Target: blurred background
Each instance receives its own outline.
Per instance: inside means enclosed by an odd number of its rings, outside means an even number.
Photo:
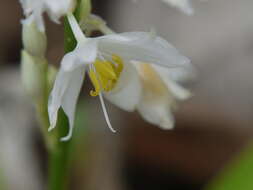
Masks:
[[[194,97],[182,103],[179,109],[175,114],[176,120],[176,128],[171,131],[164,131],[143,121],[137,113],[127,113],[107,103],[110,119],[118,133],[112,134],[106,125],[100,104],[97,98],[88,97],[90,87],[87,81],[80,97],[79,114],[77,115],[76,140],[71,173],[71,189],[114,190],[151,190],[155,189],[192,190],[201,190],[232,160],[249,144],[253,136],[253,74],[253,27],[252,0],[233,1],[227,0],[192,1],[196,13],[192,16],[188,16],[174,8],[167,6],[159,0],[93,0],[93,12],[99,15],[107,21],[109,26],[118,32],[131,31],[148,31],[155,28],[157,34],[165,38],[184,54],[191,59],[198,72],[197,78],[184,84],[194,92]],[[21,26],[22,10],[17,0],[9,0],[1,3],[0,10],[0,158],[0,184],[4,184],[12,190],[39,190],[45,188],[47,172],[47,155],[40,132],[33,106],[22,89],[19,70],[20,66],[21,34]],[[49,41],[48,57],[51,64],[58,65],[63,53],[63,33],[62,26],[47,22],[47,30]]]

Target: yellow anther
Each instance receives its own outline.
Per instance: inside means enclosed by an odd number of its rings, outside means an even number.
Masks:
[[[96,96],[99,95],[99,94],[101,90],[100,84],[95,72],[92,70],[89,71],[89,76],[93,85],[95,89],[95,91],[93,90],[90,91],[90,95],[92,96]]]
[[[94,70],[91,69],[89,72],[89,76],[93,85],[95,89],[96,90],[91,90],[90,93],[91,96],[97,96],[103,90],[107,92],[112,90],[114,88],[123,69],[123,60],[118,56],[113,54],[112,59],[113,62],[107,61],[103,61],[98,59],[93,63],[94,67]]]
[[[100,83],[102,87],[105,91],[109,91],[110,89],[108,87],[108,83],[110,80],[106,78],[99,74],[98,73],[98,78]]]
[[[97,72],[101,75],[102,75],[107,78],[110,79],[117,79],[117,76],[112,67],[107,61],[104,61],[96,60],[94,64],[96,71]]]

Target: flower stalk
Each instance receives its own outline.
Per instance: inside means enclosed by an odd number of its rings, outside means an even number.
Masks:
[[[62,142],[58,140],[54,148],[50,151],[49,152],[49,163],[48,186],[48,190],[63,190],[67,189],[68,183],[68,177],[70,165],[70,152],[71,140],[66,142]],[[68,121],[63,111],[61,109],[59,112],[58,121],[57,125],[59,126],[58,135],[59,136],[63,136],[67,133],[68,129]]]

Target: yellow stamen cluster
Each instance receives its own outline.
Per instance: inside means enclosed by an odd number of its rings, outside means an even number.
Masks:
[[[116,55],[112,55],[112,61],[103,61],[99,59],[98,59],[93,63],[94,69],[91,69],[89,72],[89,76],[93,85],[95,89],[96,90],[91,90],[90,93],[91,96],[98,96],[101,91],[105,91],[107,92],[112,90],[115,86],[123,69],[124,65],[123,66],[123,61],[120,57]]]

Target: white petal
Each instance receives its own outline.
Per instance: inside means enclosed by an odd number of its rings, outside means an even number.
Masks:
[[[176,99],[181,100],[186,100],[192,96],[192,93],[190,91],[183,87],[178,84],[172,80],[168,80],[167,83],[168,89],[173,95]]]
[[[39,9],[37,11],[29,15],[24,19],[21,20],[22,24],[26,24],[29,25],[33,23],[35,23],[36,27],[40,30],[39,31],[44,33],[45,31],[44,21],[43,18],[42,11],[43,10]]]
[[[135,68],[130,63],[126,63],[118,81],[114,89],[108,93],[104,93],[106,99],[120,108],[126,111],[134,111],[136,107],[137,104],[139,103],[142,91],[141,85],[138,74]]]
[[[59,23],[59,21],[58,21],[60,17],[68,13],[72,7],[72,0],[45,0],[45,8],[47,11],[52,21]]]
[[[158,104],[151,104],[147,102],[143,101],[138,105],[138,107],[137,108],[139,112],[144,119],[150,123],[158,126],[162,128],[163,129],[172,129],[174,126],[174,122],[175,124],[174,118],[171,112],[170,107],[165,103],[167,102],[161,102]]]
[[[176,82],[183,83],[189,81],[191,81],[195,79],[197,75],[197,72],[195,68],[190,64],[189,65],[185,67],[169,68],[164,67],[157,65],[152,65],[155,70],[160,73],[166,76],[166,77],[171,79]]]
[[[25,24],[30,24],[34,22],[37,27],[41,32],[45,32],[44,20],[43,20],[44,4],[45,2],[42,0],[38,1],[30,0],[20,0],[20,2],[22,5],[26,18],[22,20],[22,23]]]
[[[191,15],[195,12],[194,11],[190,2],[190,0],[161,0],[164,2],[179,9],[185,13],[186,14]]]
[[[20,0],[20,2],[21,4],[25,15],[27,16],[32,13],[35,7],[39,8],[42,7],[43,3],[43,1],[26,0]]]
[[[49,130],[51,130],[56,126],[58,109],[62,107],[67,116],[69,120],[69,134],[64,138],[61,140],[67,140],[71,137],[74,121],[74,116],[76,104],[81,87],[83,82],[85,70],[84,67],[80,67],[68,72],[64,71],[62,67],[57,75],[56,79],[49,101],[48,109],[50,122],[50,126]]]
[[[86,39],[86,38],[79,25],[77,21],[72,13],[69,13],[67,16],[69,23],[71,27],[73,33],[76,39],[80,44],[81,41],[85,41]]]
[[[172,128],[174,124],[174,119],[170,110],[175,108],[176,104],[174,97],[170,92],[160,76],[154,69],[150,64],[142,63],[134,63],[140,75],[143,88],[142,96],[137,108],[140,113],[144,119],[151,123],[159,126],[163,128],[168,129]]]
[[[20,0],[20,2],[23,8],[26,18],[24,22],[32,22],[34,21],[38,27],[40,31],[44,32],[45,28],[43,18],[43,12],[47,12],[51,20],[57,23],[59,23],[59,21],[58,21],[60,17],[65,15],[69,12],[73,5],[73,1],[71,0],[24,0]]]
[[[75,116],[76,105],[81,88],[83,81],[85,73],[85,70],[83,69],[78,68],[71,74],[75,76],[72,76],[71,81],[69,81],[69,86],[66,90],[62,101],[62,107],[68,118],[69,122],[69,132],[67,136],[61,139],[62,140],[64,141],[69,139],[72,135],[73,128],[74,124],[74,120]]]
[[[152,66],[156,71],[166,85],[168,89],[168,90],[173,96],[179,100],[185,100],[192,96],[191,95],[190,91],[189,91],[178,84],[174,81],[172,79],[170,75],[171,75],[170,69],[169,69],[155,65],[152,65]]]
[[[126,60],[132,60],[150,63],[156,64],[168,67],[172,67],[185,66],[189,65],[190,61],[188,58],[182,55],[170,44],[165,40],[159,37],[152,35],[152,33],[138,32],[130,32],[128,33],[116,34],[108,35],[98,38],[99,42],[98,47],[101,52],[105,54],[111,55],[112,54],[116,54],[120,56]]]
[[[97,41],[95,40],[86,40],[79,43],[78,43],[77,47],[71,52],[65,55],[62,60],[61,63],[62,66],[65,71],[69,71],[74,69],[82,65],[85,65],[94,62],[97,56]]]

